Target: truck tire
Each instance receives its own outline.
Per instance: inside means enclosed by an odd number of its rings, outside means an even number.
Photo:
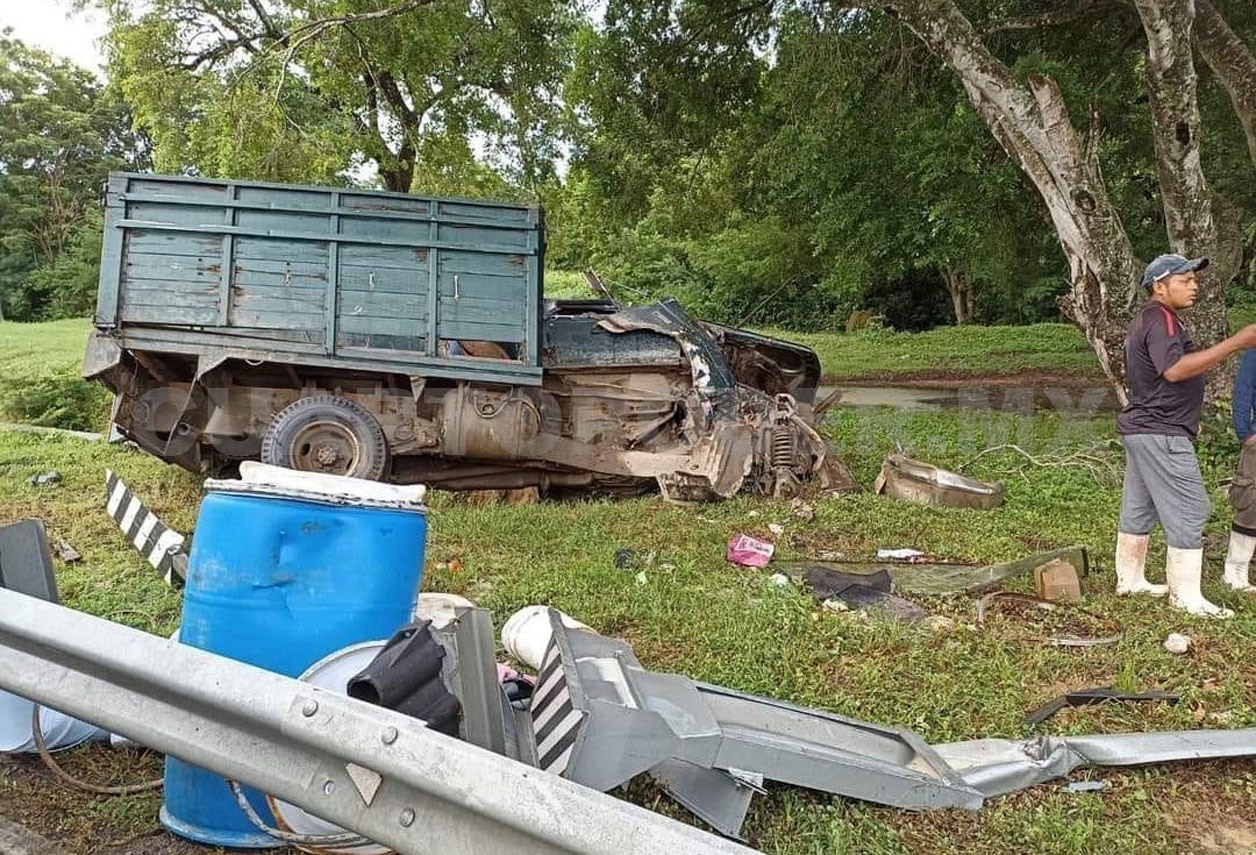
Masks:
[[[374,480],[383,480],[389,469],[390,455],[386,437],[377,420],[357,403],[335,395],[319,395],[300,399],[277,414],[262,439],[261,462],[286,468]]]

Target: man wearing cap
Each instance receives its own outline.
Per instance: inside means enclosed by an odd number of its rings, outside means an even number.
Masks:
[[[1150,300],[1137,312],[1125,339],[1125,363],[1129,402],[1116,421],[1126,453],[1126,467],[1116,551],[1117,594],[1169,595],[1171,604],[1198,616],[1229,618],[1233,612],[1205,600],[1201,591],[1203,529],[1211,511],[1192,443],[1199,428],[1207,370],[1239,351],[1256,345],[1256,324],[1207,349],[1197,350],[1177,312],[1193,306],[1198,289],[1196,272],[1206,267],[1209,259],[1170,254],[1157,257],[1146,267],[1140,283],[1150,292]],[[1144,576],[1149,534],[1158,521],[1164,530],[1167,544],[1166,585],[1151,584]]]

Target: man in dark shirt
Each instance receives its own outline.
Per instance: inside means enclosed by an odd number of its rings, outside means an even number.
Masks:
[[[1170,595],[1170,603],[1195,615],[1228,619],[1234,612],[1207,601],[1201,591],[1203,530],[1211,509],[1192,444],[1198,429],[1207,370],[1240,350],[1256,345],[1256,324],[1210,348],[1198,351],[1177,312],[1194,304],[1198,288],[1195,273],[1208,265],[1207,258],[1190,259],[1175,254],[1159,256],[1146,267],[1141,281],[1151,298],[1137,313],[1125,340],[1126,380],[1131,400],[1118,417],[1117,428],[1126,451],[1126,467],[1116,552],[1117,594]],[[1167,544],[1166,585],[1151,584],[1145,577],[1145,564],[1150,531],[1158,521],[1164,530]]]

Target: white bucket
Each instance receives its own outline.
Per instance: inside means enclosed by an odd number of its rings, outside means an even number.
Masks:
[[[540,605],[526,606],[512,615],[502,628],[501,637],[503,645],[512,656],[536,670],[540,669],[543,658],[552,636],[552,631],[548,614],[549,607]],[[585,624],[559,611],[563,625],[569,628],[594,631]]]
[[[425,592],[418,595],[414,616],[416,621],[431,620],[434,628],[440,628],[453,622],[458,608],[474,608],[475,604],[470,600],[455,594],[436,592]]]
[[[341,694],[347,694],[348,681],[370,664],[387,643],[381,640],[352,645],[333,652],[309,667],[299,678],[303,682]],[[280,829],[299,834],[320,836],[345,833],[345,829],[311,814],[301,808],[268,795],[267,801]],[[333,853],[337,855],[386,855],[394,850],[380,844],[367,843],[355,846],[300,847],[303,851]]]
[[[0,690],[0,753],[35,753],[37,749],[32,729],[33,702],[19,696]],[[107,731],[49,708],[40,706],[40,724],[45,743],[50,751],[64,750],[90,740],[104,740],[110,738]]]

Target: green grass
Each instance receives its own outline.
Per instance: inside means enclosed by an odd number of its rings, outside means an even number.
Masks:
[[[548,299],[589,299],[596,296],[590,288],[581,272],[577,271],[558,271],[546,270],[544,281],[544,296]]]
[[[98,385],[85,382],[80,378],[80,367],[90,327],[86,318],[37,324],[0,323],[0,419],[79,430],[100,430],[107,419],[109,400],[108,392]]]
[[[992,513],[932,509],[871,495],[813,496],[814,520],[793,518],[788,503],[746,497],[711,505],[673,506],[656,499],[476,507],[437,493],[432,498],[424,589],[458,592],[491,609],[498,624],[524,604],[548,603],[632,644],[645,666],[920,732],[929,741],[1028,736],[1023,714],[1066,689],[1109,684],[1180,692],[1180,705],[1107,705],[1062,712],[1043,729],[1050,734],[1256,726],[1256,669],[1249,651],[1256,634],[1256,602],[1222,590],[1218,580],[1229,513],[1217,483],[1234,463],[1234,448],[1219,444],[1206,459],[1206,479],[1213,491],[1205,593],[1239,612],[1232,622],[1213,623],[1184,617],[1162,603],[1113,597],[1111,563],[1119,498],[1120,458],[1110,417],[1066,422],[1052,415],[979,417],[961,412],[919,413],[837,408],[822,426],[860,481],[869,484],[885,454],[900,445],[978,477],[1007,479],[1007,504]],[[745,832],[756,847],[780,855],[835,853],[1073,853],[1201,851],[1198,834],[1245,824],[1256,809],[1256,771],[1248,764],[1218,764],[1078,773],[1110,783],[1103,793],[1074,795],[1052,783],[993,801],[980,812],[907,813],[780,786],[755,799]],[[952,628],[933,631],[857,614],[828,614],[801,590],[769,585],[770,572],[733,567],[723,558],[726,540],[738,531],[773,538],[781,561],[835,552],[864,559],[881,547],[911,546],[954,559],[991,563],[1078,542],[1089,546],[1099,567],[1083,584],[1086,607],[1124,626],[1118,645],[1082,650],[1045,647],[1035,640],[1044,629],[998,613],[977,627],[971,596],[920,599],[928,610],[954,619]],[[85,556],[81,563],[56,567],[67,605],[153,632],[168,633],[178,622],[179,602],[123,540],[103,511],[103,470],[113,468],[174,527],[191,532],[200,495],[200,479],[141,453],[71,438],[0,431],[0,523],[35,515]],[[120,837],[156,829],[153,798],[113,807],[70,799],[55,827],[39,828],[79,852],[90,848],[93,823],[109,823]],[[0,325],[0,366],[75,359],[87,326],[72,323],[24,328]],[[1052,326],[1021,329],[1021,353],[1072,359],[1064,332]],[[1011,346],[1004,331],[946,330],[928,341],[972,363],[981,336]],[[850,371],[871,370],[878,357],[871,347],[859,361],[842,356],[840,344],[862,336],[812,338]],[[621,546],[654,556],[642,579],[613,565]],[[637,782],[629,797],[683,819],[685,815],[648,784]],[[1195,639],[1191,655],[1175,658],[1160,647],[1169,631],[1185,631]],[[977,456],[983,448],[1014,441],[1050,466],[1034,466],[1010,450]],[[52,467],[64,473],[63,484],[38,490],[25,480]],[[1153,578],[1164,563],[1159,540],[1150,561]],[[908,364],[926,352],[914,343],[904,347]],[[1028,592],[1030,580],[1018,579],[1008,587]],[[770,523],[785,525],[785,535],[771,536]]]
[[[995,326],[940,327],[923,333],[899,333],[879,328],[871,328],[852,333],[792,333],[781,331],[767,331],[771,335],[787,338],[813,348],[819,354],[826,376],[836,379],[876,378],[939,373],[997,375],[1013,375],[1029,371],[1100,376],[1098,362],[1078,329],[1066,324],[1039,324],[1027,327]]]

